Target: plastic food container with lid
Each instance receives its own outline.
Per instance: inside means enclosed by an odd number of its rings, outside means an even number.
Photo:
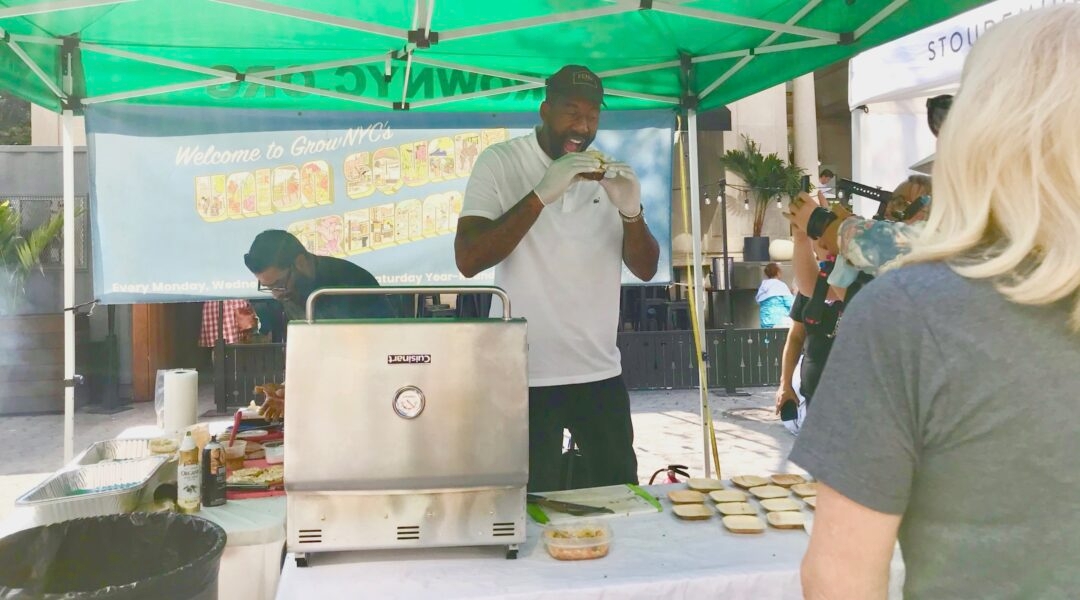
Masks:
[[[265,454],[265,459],[268,464],[279,464],[284,462],[284,449],[283,442],[266,442],[262,444]]]
[[[549,554],[557,560],[586,560],[600,558],[606,556],[609,552],[613,537],[612,531],[609,525],[602,521],[579,521],[570,523],[550,524],[544,528],[543,541]]]

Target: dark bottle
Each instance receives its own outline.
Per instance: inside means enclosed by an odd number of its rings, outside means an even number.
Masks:
[[[201,464],[202,470],[201,486],[202,490],[202,506],[207,507],[220,506],[226,504],[226,469],[224,457],[224,449],[217,441],[216,436],[212,436],[211,440],[204,448]]]

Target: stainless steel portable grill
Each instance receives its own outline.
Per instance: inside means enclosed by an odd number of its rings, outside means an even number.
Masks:
[[[286,413],[285,462],[288,522],[287,546],[303,567],[309,554],[328,551],[452,546],[507,545],[507,558],[516,558],[517,546],[525,540],[525,499],[528,470],[528,400],[525,320],[510,318],[510,301],[499,287],[321,289],[308,297],[306,321],[289,323],[286,365],[288,409]],[[370,294],[429,294],[433,293],[492,293],[502,297],[503,319],[384,319],[315,321],[314,305],[329,295]]]

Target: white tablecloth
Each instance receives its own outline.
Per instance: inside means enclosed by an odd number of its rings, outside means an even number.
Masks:
[[[218,595],[220,599],[237,600],[271,600],[275,595],[280,571],[281,557],[285,542],[286,505],[284,496],[226,502],[224,506],[203,508],[198,515],[219,524],[227,532],[228,540],[220,564],[218,583]]]
[[[540,527],[531,521],[518,560],[505,560],[503,547],[491,547],[333,553],[310,555],[308,568],[297,568],[291,555],[287,556],[277,594],[277,599],[430,598],[445,600],[460,598],[500,598],[568,600],[590,598],[646,599],[713,598],[761,600],[801,600],[799,566],[810,536],[804,531],[768,529],[763,535],[738,535],[726,532],[718,514],[707,521],[681,521],[671,513],[666,491],[685,486],[656,486],[648,488],[663,502],[663,513],[609,518],[615,539],[608,557],[589,561],[564,562],[551,559],[540,542]],[[902,578],[902,566],[894,563],[894,588]]]

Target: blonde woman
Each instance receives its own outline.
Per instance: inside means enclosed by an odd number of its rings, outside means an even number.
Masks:
[[[817,510],[802,575],[806,597],[867,600],[886,597],[895,542],[900,542],[906,569],[904,598],[1080,598],[1080,412],[1077,399],[1080,380],[1080,86],[1080,5],[1064,5],[1011,16],[979,39],[965,65],[960,90],[942,130],[934,172],[935,201],[924,231],[902,263],[867,286],[848,308],[806,422],[790,457],[819,480]]]

